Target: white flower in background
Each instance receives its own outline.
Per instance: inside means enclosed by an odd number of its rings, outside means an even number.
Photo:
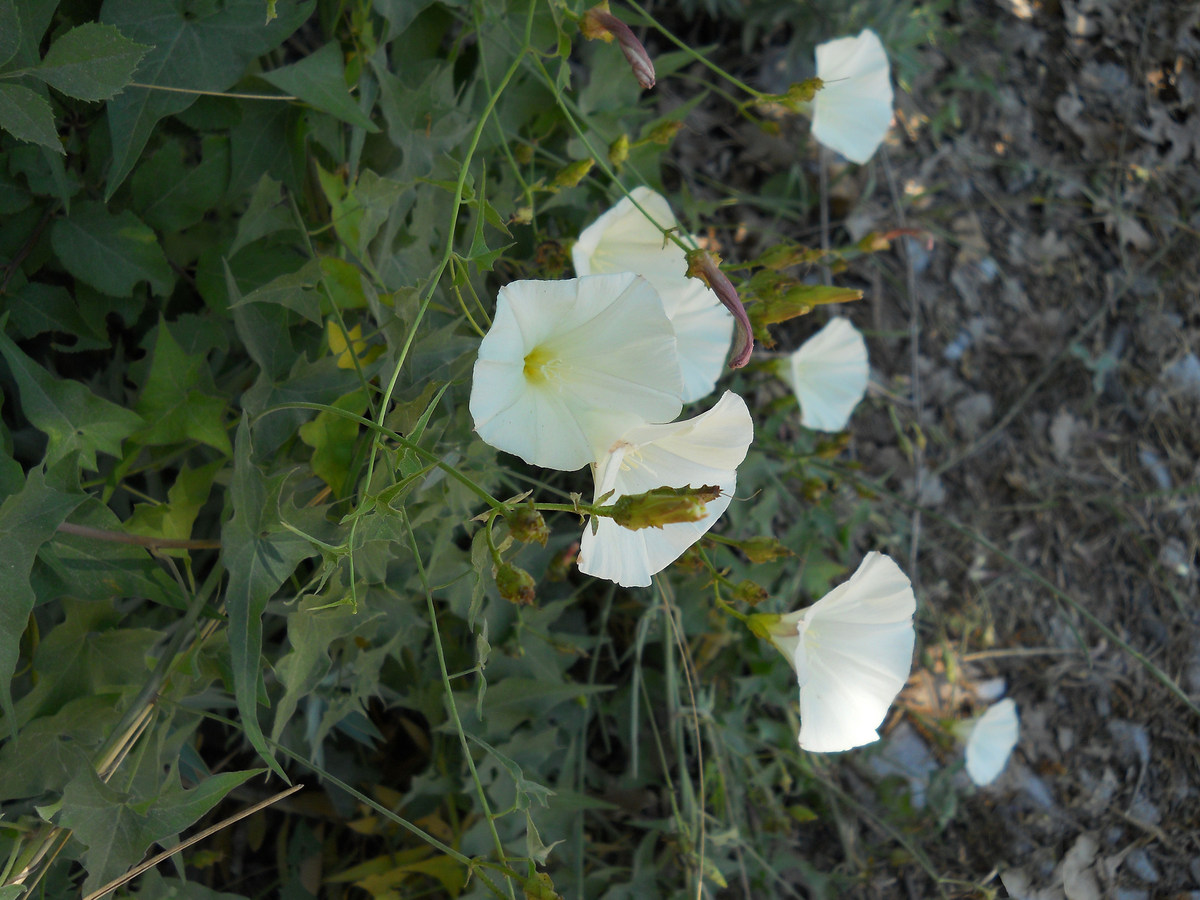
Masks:
[[[877,729],[910,673],[915,636],[913,621],[915,598],[909,580],[891,558],[874,551],[868,554],[852,577],[806,609],[779,617],[765,628],[770,639],[791,662],[799,682],[801,723],[798,741],[801,748],[821,752],[844,751],[878,740]]]
[[[648,281],[632,273],[553,281],[516,281],[500,289],[493,325],[481,343],[474,369],[470,405],[476,431],[488,444],[521,457],[528,463],[563,470],[574,470],[600,457],[624,432],[637,423],[670,421],[682,410],[680,380],[674,333],[658,295]]]
[[[648,279],[661,296],[665,310],[676,332],[685,403],[699,399],[712,391],[725,363],[735,323],[714,292],[699,280],[686,276],[687,264],[684,251],[672,241],[665,239],[661,228],[674,228],[678,223],[666,199],[647,187],[637,187],[583,231],[571,251],[577,275],[625,272],[635,272]],[[636,207],[633,201],[637,202],[653,220]]]
[[[1019,723],[1015,701],[1009,698],[1000,701],[989,707],[975,723],[968,738],[965,752],[967,773],[976,785],[984,786],[995,780],[1003,770],[1019,736]]]
[[[821,144],[860,164],[870,159],[886,135],[893,116],[893,96],[888,59],[879,37],[868,28],[855,37],[844,37],[818,45],[816,49],[816,75],[824,83],[813,100],[812,134]]]
[[[707,504],[705,517],[695,522],[683,522],[634,530],[622,527],[607,517],[597,517],[595,535],[591,523],[585,526],[578,557],[579,571],[627,586],[648,586],[652,576],[665,568],[708,531],[730,504],[736,485],[736,468],[744,459],[753,437],[753,422],[743,398],[727,391],[710,411],[688,420],[662,425],[645,425],[628,430],[594,467],[596,501],[613,491],[603,503],[610,504],[623,496],[643,493],[657,487],[720,486],[721,496]]]
[[[869,378],[869,369],[866,344],[860,332],[846,318],[833,318],[819,331],[811,337],[780,366],[780,374],[788,381],[800,404],[802,425],[811,429],[830,432],[840,431],[845,427],[854,409],[864,396]]]

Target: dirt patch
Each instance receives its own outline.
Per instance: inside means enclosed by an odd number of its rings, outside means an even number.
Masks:
[[[1029,898],[1200,896],[1200,714],[1200,642],[1198,557],[1200,465],[1200,6],[1165,2],[1006,0],[962,3],[942,23],[955,40],[923,54],[909,92],[900,92],[893,140],[869,167],[830,168],[823,188],[814,153],[804,166],[810,188],[828,191],[833,244],[904,226],[923,234],[852,266],[838,281],[865,288],[865,302],[843,311],[871,336],[874,396],[854,417],[852,451],[868,476],[925,512],[893,504],[891,545],[910,549],[909,567],[921,601],[925,669],[907,695],[908,763],[952,759],[934,723],[987,705],[971,698],[971,683],[997,677],[1019,705],[1023,732],[1005,775],[983,791],[957,784],[961,804],[936,833],[917,837],[948,894],[973,894],[979,884]],[[701,109],[692,114],[677,155],[688,186],[702,197],[707,182],[760,191],[787,146],[756,128]],[[865,879],[868,896],[933,896],[928,871],[915,865]],[[748,233],[818,242],[815,218],[789,224],[760,207],[739,213]],[[931,764],[918,780],[936,788]]]

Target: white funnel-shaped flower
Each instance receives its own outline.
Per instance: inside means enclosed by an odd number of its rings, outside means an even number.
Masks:
[[[1015,702],[1009,697],[989,707],[976,722],[968,738],[965,752],[967,773],[976,785],[983,786],[992,782],[1001,774],[1019,738],[1019,722]]]
[[[874,552],[868,554],[852,577],[806,609],[784,615],[770,629],[770,639],[792,663],[799,684],[801,721],[798,743],[804,749],[821,752],[844,751],[878,740],[877,730],[910,673],[915,636],[913,624],[915,598],[908,578],[890,557]]]
[[[886,136],[893,116],[893,96],[888,59],[878,35],[868,29],[853,37],[843,37],[816,46],[816,75],[824,83],[813,100],[812,134],[821,144],[860,164],[868,161]]]
[[[639,423],[671,421],[682,409],[679,369],[673,330],[657,293],[647,280],[631,273],[554,281],[516,281],[500,289],[493,325],[481,343],[474,373],[469,408],[481,439],[534,465],[573,471],[598,458],[629,428]]]
[[[613,492],[604,502],[610,505],[622,496],[640,494],[655,488],[715,485],[721,487],[721,496],[707,504],[704,519],[633,530],[618,525],[610,518],[597,516],[595,535],[590,522],[585,526],[577,562],[581,572],[616,582],[623,586],[648,586],[652,576],[670,564],[703,535],[727,509],[736,486],[736,468],[743,461],[753,437],[753,422],[743,399],[727,391],[711,410],[691,419],[670,424],[638,426],[625,433],[595,467],[595,500]]]
[[[866,344],[860,332],[846,318],[833,318],[789,357],[787,366],[781,370],[797,396],[801,409],[801,422],[806,428],[834,433],[845,428],[851,414],[865,394],[869,376],[869,368]]]
[[[676,228],[677,221],[666,199],[647,187],[637,187],[583,231],[571,251],[577,275],[625,272],[634,272],[648,279],[660,295],[667,314],[675,330],[683,385],[683,402],[691,402],[709,394],[721,373],[729,350],[734,322],[713,291],[698,279],[688,277],[684,250],[665,237],[661,228]],[[635,206],[635,200],[653,220]]]

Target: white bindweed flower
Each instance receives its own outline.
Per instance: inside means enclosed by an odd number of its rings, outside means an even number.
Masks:
[[[985,786],[995,780],[1003,770],[1019,736],[1019,723],[1015,701],[1009,698],[1000,701],[989,707],[976,721],[968,738],[965,752],[967,773],[976,785]]]
[[[666,199],[647,187],[637,187],[583,231],[572,249],[573,262],[578,275],[624,272],[635,272],[647,278],[659,293],[676,333],[683,384],[683,402],[688,403],[707,395],[712,391],[724,365],[734,327],[734,320],[721,304],[716,294],[701,281],[685,275],[688,267],[683,249],[665,238],[661,229],[677,227],[677,221]],[[634,200],[652,217],[653,221],[634,205]]]
[[[893,96],[888,59],[879,37],[868,28],[855,37],[843,37],[816,46],[816,75],[824,82],[813,101],[812,133],[821,144],[860,164],[870,159],[886,135],[893,116]]]
[[[673,487],[716,485],[721,488],[721,496],[706,505],[706,516],[699,520],[631,530],[616,524],[610,517],[597,517],[595,534],[590,523],[584,529],[577,562],[580,571],[627,586],[648,586],[652,576],[669,565],[711,528],[730,503],[736,486],[736,468],[744,459],[753,437],[753,422],[742,397],[727,391],[711,410],[691,419],[670,424],[637,426],[623,435],[594,467],[596,501],[613,491],[604,502],[610,505],[622,496],[640,494],[660,486]]]
[[[816,430],[834,432],[844,429],[852,412],[865,394],[869,376],[869,369],[866,344],[860,332],[846,318],[833,318],[789,357],[779,371],[792,387],[801,407],[801,422],[805,427]]]
[[[637,423],[670,421],[682,410],[680,380],[674,333],[657,293],[647,280],[631,273],[554,281],[516,281],[500,289],[493,324],[482,342],[474,369],[470,405],[476,431],[484,441],[535,465],[564,470],[574,470],[596,459],[624,432]]]
[[[874,551],[868,554],[852,577],[806,609],[778,617],[765,630],[769,638],[791,662],[799,682],[801,723],[798,741],[801,748],[821,752],[844,751],[878,740],[877,729],[910,673],[915,636],[913,624],[915,598],[908,578],[890,557]]]

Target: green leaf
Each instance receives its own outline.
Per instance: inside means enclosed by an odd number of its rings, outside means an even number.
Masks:
[[[263,771],[262,769],[218,775],[208,779],[192,790],[174,789],[149,802],[133,803],[131,797],[102,782],[89,765],[69,783],[64,792],[59,824],[72,830],[74,837],[87,846],[81,861],[89,874],[81,892],[86,895],[138,863],[152,844],[177,834],[199,819],[236,787]]]
[[[263,73],[258,76],[289,94],[338,119],[373,133],[380,130],[361,110],[347,89],[342,54],[338,43],[332,42],[296,63]]]
[[[120,442],[145,424],[139,415],[94,395],[83,385],[77,382],[57,379],[29,359],[6,335],[0,334],[0,353],[6,358],[18,387],[21,407],[27,420],[50,438],[46,453],[46,464],[51,465],[74,452],[79,451],[81,465],[88,470],[97,470],[96,453],[101,452],[120,457]]]
[[[150,425],[132,436],[135,441],[144,445],[167,445],[191,440],[210,446],[228,456],[233,454],[224,423],[224,414],[228,404],[224,398],[216,397],[205,355],[187,355],[173,337],[165,320],[160,320],[151,365],[135,409]]]
[[[138,281],[148,281],[154,291],[164,296],[170,293],[175,278],[153,231],[127,209],[114,216],[100,202],[86,201],[75,205],[69,216],[58,220],[53,227],[51,237],[53,247],[63,265],[72,275],[104,293],[119,297],[129,297]]]
[[[230,156],[229,139],[222,135],[206,135],[201,142],[201,163],[189,167],[185,164],[183,143],[175,140],[169,141],[135,170],[132,181],[134,203],[147,223],[163,232],[181,231],[202,220],[207,213],[219,204],[227,188]]]
[[[129,87],[106,106],[112,145],[112,159],[107,176],[107,197],[111,197],[133,168],[156,123],[165,116],[176,114],[191,106],[200,91],[220,92],[229,89],[243,74],[250,61],[276,47],[310,16],[314,0],[281,0],[281,17],[263,26],[261,0],[229,0],[223,3],[186,4],[147,0],[105,0],[101,18],[133,40],[153,46],[138,69],[138,82],[154,86],[180,89],[185,92]]]
[[[135,597],[176,609],[186,609],[187,603],[179,585],[163,568],[161,563],[145,548],[61,533],[55,540],[43,546],[33,577],[33,585],[41,602],[67,597],[98,603],[118,598]],[[122,523],[112,511],[97,499],[89,498],[71,517],[74,523],[104,530],[121,531]]]
[[[60,336],[52,345],[58,351],[75,352],[107,348],[111,345],[102,321],[85,319],[76,301],[63,286],[30,281],[15,292],[8,300],[8,310],[20,336],[26,338],[49,332]],[[73,343],[64,339],[74,338]]]
[[[185,881],[175,878],[164,878],[157,870],[153,869],[143,874],[136,882],[137,893],[133,895],[141,900],[249,900],[244,895],[229,893],[215,890],[195,881]]]
[[[343,497],[350,474],[349,468],[354,456],[354,449],[361,429],[358,423],[333,413],[322,411],[312,420],[299,428],[299,438],[314,450],[310,464],[314,473],[329,485],[335,497]],[[367,399],[365,391],[357,390],[334,401],[333,406],[361,416],[366,409]]]
[[[321,298],[316,288],[321,278],[321,264],[316,260],[311,260],[294,272],[281,275],[230,304],[231,309],[253,303],[274,304],[291,309],[314,323],[324,325],[324,319],[321,313]]]
[[[350,605],[316,610],[311,607],[321,603],[318,598],[308,598],[288,618],[288,642],[293,649],[275,665],[275,673],[285,690],[277,706],[272,728],[272,739],[278,740],[284,728],[293,715],[300,700],[313,692],[328,673],[332,665],[329,648],[334,641],[351,634],[366,624],[371,617],[359,615]]]
[[[19,66],[35,67],[40,61],[40,44],[43,36],[53,17],[60,0],[15,0],[16,11],[20,20],[19,34],[20,38],[20,46],[14,62]]]
[[[196,518],[209,496],[214,477],[225,465],[225,461],[217,461],[197,469],[190,469],[186,465],[181,469],[168,493],[168,502],[154,504],[148,503],[135,506],[133,513],[125,524],[125,531],[149,537],[175,539],[187,539],[191,537],[192,528]],[[167,554],[186,556],[187,550],[158,551]]]
[[[40,547],[54,536],[58,527],[85,498],[83,494],[67,494],[47,487],[42,469],[35,469],[29,473],[23,491],[7,498],[0,507],[0,684],[0,702],[10,730],[15,734],[16,724],[11,692],[11,681],[19,655],[19,645],[37,598],[29,580],[35,557]]]
[[[118,29],[110,25],[88,22],[72,29],[55,41],[38,67],[29,73],[69,96],[82,100],[93,101],[109,99],[129,83],[140,60],[152,48],[125,38]]]
[[[248,208],[239,219],[235,239],[226,254],[233,258],[241,248],[263,236],[286,230],[296,230],[296,222],[289,206],[283,199],[281,183],[264,174],[255,185]]]
[[[228,573],[226,600],[229,617],[229,639],[235,695],[242,726],[255,749],[282,777],[286,777],[272,757],[260,727],[257,708],[258,690],[262,666],[262,617],[269,599],[302,560],[318,554],[313,546],[290,532],[283,531],[278,518],[278,497],[285,474],[269,479],[252,463],[250,425],[245,416],[238,428],[235,444],[234,469],[229,492],[234,514],[221,530],[222,560]]]
[[[23,726],[16,740],[8,740],[0,750],[0,799],[9,800],[25,797],[34,797],[49,791],[60,792],[79,771],[80,760],[85,764],[90,753],[96,751],[112,731],[122,713],[119,695],[107,694],[102,696],[80,697],[67,703],[55,713],[29,722]]]
[[[22,37],[22,31],[20,18],[12,0],[0,0],[0,65],[7,63],[17,52],[21,45]]]
[[[47,100],[29,88],[14,84],[0,83],[0,127],[20,140],[44,146],[65,155],[55,127],[53,112]]]

